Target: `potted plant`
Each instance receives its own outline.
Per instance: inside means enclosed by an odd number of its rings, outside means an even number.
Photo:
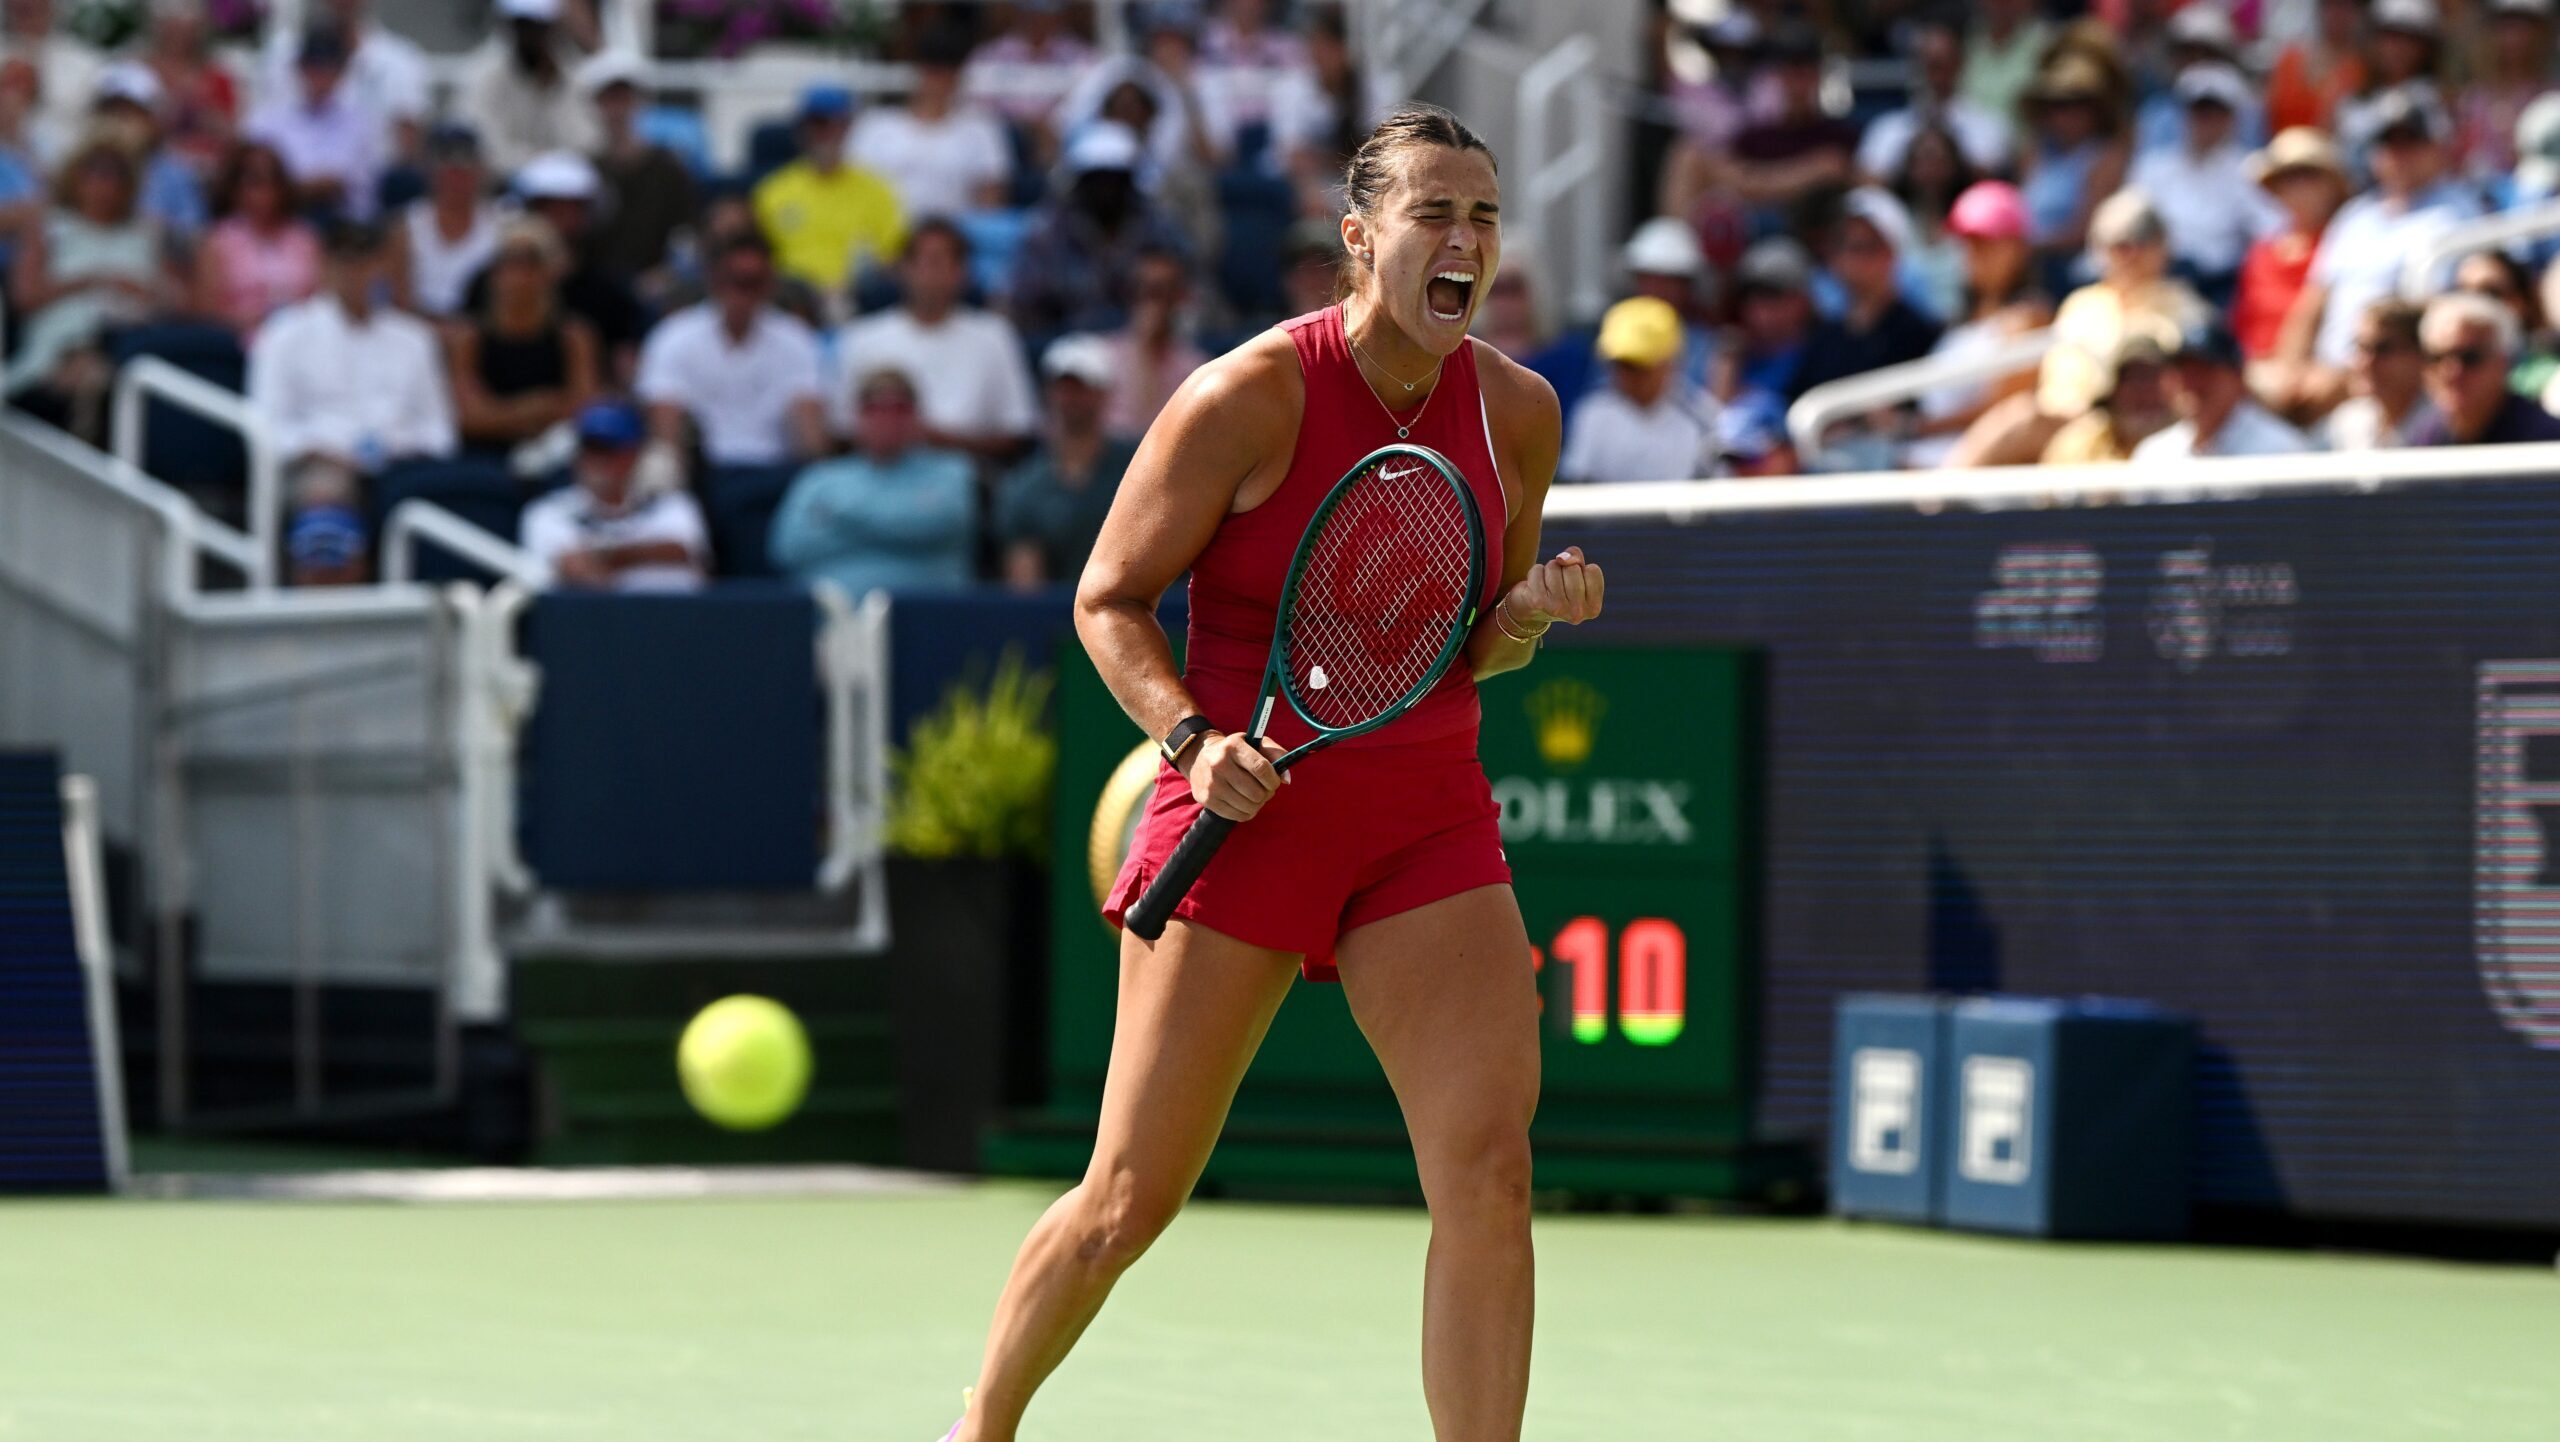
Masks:
[[[906,746],[891,753],[892,794],[886,837],[904,1160],[908,1165],[947,1171],[976,1171],[980,1135],[1005,1106],[1025,1103],[1044,1074],[1046,885],[1041,870],[1047,851],[1057,744],[1049,708],[1054,676],[1030,670],[1017,649],[1007,648],[983,685],[953,685],[937,708],[916,722]]]

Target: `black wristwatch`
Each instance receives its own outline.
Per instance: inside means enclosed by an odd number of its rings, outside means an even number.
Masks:
[[[1159,743],[1159,748],[1167,762],[1178,766],[1180,756],[1189,744],[1215,727],[1205,716],[1194,714],[1180,720]]]

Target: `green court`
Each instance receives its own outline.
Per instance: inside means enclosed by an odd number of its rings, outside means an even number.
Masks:
[[[0,1203],[0,1438],[38,1442],[496,1442],[516,1438],[932,1442],[949,1423],[1012,1247],[1051,1193],[1024,1185],[786,1200],[479,1204],[149,1201]],[[2209,1250],[2051,1246],[1808,1221],[1561,1216],[1541,1218],[1542,1318],[1528,1438],[1599,1442],[2202,1439],[2551,1439],[2560,1416],[2560,1279],[2545,1269]],[[1418,1212],[1208,1203],[1195,1208],[1139,1269],[1042,1401],[1025,1436],[1045,1442],[1420,1442],[1430,1436],[1414,1374],[1425,1222]]]

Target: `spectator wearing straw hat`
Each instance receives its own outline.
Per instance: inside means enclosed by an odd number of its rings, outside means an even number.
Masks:
[[[1040,365],[1046,384],[1046,420],[1040,446],[1006,474],[996,490],[993,531],[1001,550],[1004,578],[1018,589],[1072,581],[1081,572],[1136,449],[1135,437],[1110,433],[1104,414],[1118,367],[1109,341],[1096,335],[1070,335],[1051,344]]]
[[[571,465],[572,484],[536,499],[526,507],[519,524],[520,544],[558,587],[626,592],[679,592],[700,588],[707,573],[710,549],[707,525],[696,499],[684,489],[641,488],[636,480],[647,431],[639,410],[624,400],[601,400],[586,405],[575,418],[576,452]]]
[[[566,249],[555,229],[538,217],[520,214],[505,221],[493,250],[483,304],[445,329],[450,386],[463,443],[476,450],[503,455],[577,415],[602,385],[601,344],[592,326],[566,307],[559,286],[569,267]]]
[[[2215,61],[2188,66],[2177,78],[2174,95],[2182,107],[2184,129],[2174,144],[2142,152],[2133,165],[2130,184],[2150,197],[2165,226],[2173,263],[2200,295],[2217,306],[2230,301],[2244,260],[2252,244],[2282,227],[2283,217],[2272,200],[2251,178],[2250,155],[2237,132],[2238,118],[2250,99],[2247,83],[2233,66]]]
[[[2089,237],[2089,224],[2096,205],[2120,188],[2130,160],[2120,105],[2111,76],[2099,61],[2084,53],[2068,50],[2036,78],[2026,95],[2025,112],[2030,137],[2022,152],[2019,187],[2030,217],[2031,238],[2057,275],[2050,285],[2061,288],[2060,273],[2076,262]]]
[[[2493,444],[2560,441],[2560,420],[2534,401],[2514,394],[2508,387],[2508,374],[2521,344],[2520,328],[2512,312],[2489,297],[2457,291],[2429,302],[2420,327],[2431,413],[2411,427],[2409,443],[2418,446]]]
[[[2231,308],[2231,321],[2244,353],[2255,363],[2275,354],[2286,318],[2307,283],[2321,237],[2352,188],[2337,147],[2325,133],[2304,126],[2281,131],[2265,148],[2248,158],[2247,179],[2283,212],[2284,225],[2254,242],[2243,260]]]
[[[1685,338],[1679,315],[1658,297],[1640,296],[1618,302],[1604,315],[1597,351],[1609,367],[1609,384],[1581,398],[1573,407],[1567,442],[1557,468],[1558,478],[1571,482],[1693,479],[1705,472],[1715,421],[1713,403],[1685,382],[1679,366]]]
[[[2446,231],[2480,214],[2478,196],[2448,175],[2450,121],[2432,87],[2410,85],[2389,93],[2376,104],[2372,162],[2376,188],[2346,203],[2325,231],[2308,280],[2286,324],[2277,355],[2298,368],[2290,399],[2319,412],[2340,398],[2358,318],[2369,303],[2397,290],[2407,264]]]
[[[540,154],[562,150],[583,152],[592,148],[597,138],[594,117],[572,75],[574,54],[562,27],[562,0],[497,0],[496,10],[505,27],[474,60],[460,87],[459,109],[479,126],[492,165],[502,173],[514,172]]]
[[[855,104],[851,92],[838,84],[816,84],[803,91],[794,125],[800,156],[757,184],[752,200],[757,221],[774,244],[782,273],[828,296],[836,296],[863,264],[886,264],[903,250],[907,219],[888,180],[848,161],[845,152]]]
[[[2273,415],[2250,394],[2243,372],[2245,359],[2231,330],[2219,319],[2208,319],[2187,329],[2171,360],[2172,395],[2181,419],[2139,443],[2132,456],[2138,462],[2178,461],[2190,458],[2295,454],[2312,448],[2302,433]]]

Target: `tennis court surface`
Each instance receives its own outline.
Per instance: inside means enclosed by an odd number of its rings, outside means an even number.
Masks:
[[[442,1204],[132,1200],[0,1203],[0,1439],[52,1442],[421,1442],[425,1439],[725,1439],[932,1442],[950,1422],[1010,1251],[1052,1192],[1023,1184],[811,1198]],[[2549,1269],[2220,1250],[2053,1246],[1796,1220],[1555,1215],[1539,1221],[1542,1291],[1538,1369],[1526,1436],[1545,1442],[2202,1439],[2536,1439],[2560,1436],[2560,1281]],[[1036,1409],[1025,1437],[1040,1442],[1417,1442],[1430,1436],[1416,1381],[1419,1279],[1427,1224],[1416,1211],[1202,1203],[1139,1268]]]

